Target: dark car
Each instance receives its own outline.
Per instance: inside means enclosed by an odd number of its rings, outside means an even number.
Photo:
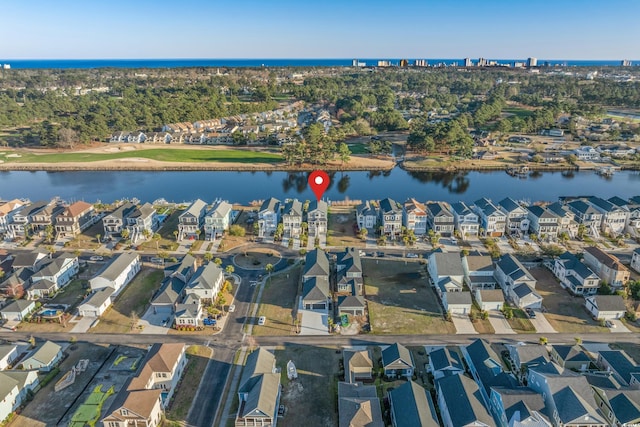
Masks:
[[[528,316],[533,319],[536,318],[536,314],[535,311],[530,308],[526,308],[525,311]]]

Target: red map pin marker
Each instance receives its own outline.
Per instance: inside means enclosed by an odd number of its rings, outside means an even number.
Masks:
[[[312,171],[309,176],[308,181],[310,187],[316,196],[317,200],[319,201],[328,187],[330,183],[330,179],[327,173],[323,171],[319,170]]]

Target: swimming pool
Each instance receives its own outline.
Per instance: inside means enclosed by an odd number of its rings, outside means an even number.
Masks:
[[[58,314],[58,310],[52,309],[46,309],[40,312],[40,315],[52,317],[57,315]]]

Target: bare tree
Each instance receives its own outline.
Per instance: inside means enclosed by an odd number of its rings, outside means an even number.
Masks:
[[[60,147],[73,149],[78,139],[77,132],[72,129],[66,128],[61,128],[58,132],[58,144]]]

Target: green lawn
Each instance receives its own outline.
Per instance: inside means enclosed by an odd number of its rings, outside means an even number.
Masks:
[[[302,267],[299,266],[278,274],[274,274],[270,280],[268,280],[263,291],[257,315],[266,317],[266,322],[264,326],[253,325],[252,335],[291,335],[294,307],[298,293],[298,286]]]
[[[186,352],[188,362],[181,380],[166,412],[166,419],[174,421],[182,421],[186,420],[188,413],[200,383],[201,378],[212,354],[211,348],[198,345],[188,346]]]
[[[502,112],[517,116],[517,117],[521,118],[525,118],[530,116],[533,115],[533,111],[521,108],[515,107],[508,107],[502,109]]]
[[[37,154],[24,152],[20,153],[21,157],[10,157],[2,156],[5,163],[52,163],[69,162],[80,163],[129,158],[135,157],[168,162],[199,162],[274,163],[279,162],[283,159],[279,154],[246,150],[222,149],[224,150],[203,148],[198,150],[188,149],[153,149],[135,150],[111,153],[57,153]]]
[[[347,144],[349,149],[350,150],[352,154],[358,155],[365,154],[370,154],[370,151],[367,145],[362,143],[356,143],[354,144]]]

